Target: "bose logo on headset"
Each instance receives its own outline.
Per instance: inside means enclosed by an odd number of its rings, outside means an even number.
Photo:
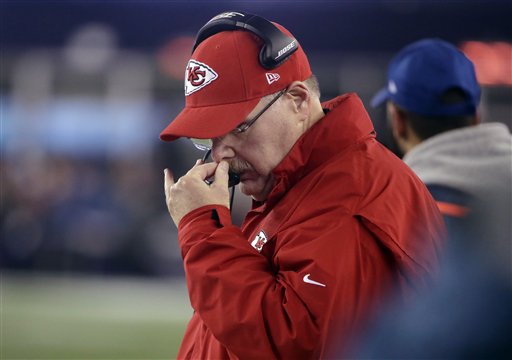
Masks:
[[[276,60],[287,52],[295,46],[296,42],[295,38],[292,42],[278,52],[278,56],[275,58]]]

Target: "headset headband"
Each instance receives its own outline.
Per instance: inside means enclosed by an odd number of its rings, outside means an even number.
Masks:
[[[236,12],[232,11],[222,13],[214,17],[203,26],[199,31],[197,35],[193,50],[203,41],[214,34],[224,31],[241,30],[252,32],[265,42],[259,54],[259,60],[261,65],[266,69],[273,69],[279,66],[285,61],[298,49],[296,39],[286,35],[273,24],[269,21],[257,15],[241,12]]]

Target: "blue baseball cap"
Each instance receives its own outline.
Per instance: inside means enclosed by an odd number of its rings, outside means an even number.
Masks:
[[[406,110],[425,116],[453,116],[474,114],[479,104],[481,90],[477,81],[473,63],[458,49],[448,42],[438,39],[425,39],[410,44],[400,51],[392,60],[388,69],[388,82],[387,87],[380,90],[371,100],[371,106],[376,107],[390,100]],[[443,93],[452,88],[458,88],[466,94],[466,101],[454,104],[449,104],[442,101],[441,97]]]

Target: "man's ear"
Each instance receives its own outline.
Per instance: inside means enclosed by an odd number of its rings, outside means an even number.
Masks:
[[[309,109],[305,108],[309,105],[310,95],[309,90],[303,82],[297,81],[293,81],[289,86],[285,95],[291,97],[293,101],[292,105],[295,112],[302,112]]]
[[[397,140],[400,139],[407,138],[408,133],[407,128],[407,117],[404,111],[389,100],[387,103],[387,109],[388,117],[392,129],[393,135]]]

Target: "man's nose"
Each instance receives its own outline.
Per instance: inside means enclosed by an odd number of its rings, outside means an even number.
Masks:
[[[219,163],[222,160],[227,160],[232,158],[235,156],[235,152],[233,148],[228,144],[220,138],[217,138],[212,140],[212,158],[215,162]]]

